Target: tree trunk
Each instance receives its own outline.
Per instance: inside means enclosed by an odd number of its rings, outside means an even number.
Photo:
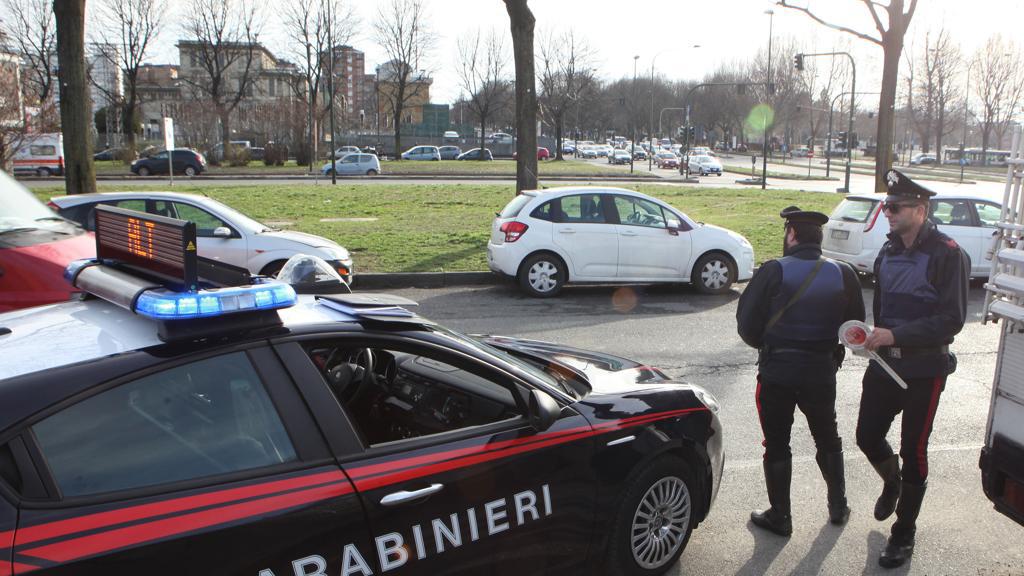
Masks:
[[[229,153],[229,147],[231,139],[230,134],[230,112],[222,107],[218,112],[218,114],[221,124],[222,156],[222,160],[227,160]]]
[[[404,91],[399,91],[395,108],[394,125],[394,160],[399,161],[401,160],[401,115],[403,111],[403,105]],[[332,140],[332,149],[335,145]]]
[[[936,147],[935,147],[937,159],[940,164],[942,161],[942,143],[945,120],[945,107],[940,104],[937,117],[935,137]]]
[[[518,154],[516,192],[537,189],[538,185],[537,168],[537,104],[535,86],[534,53],[534,33],[535,19],[525,0],[504,0],[510,18],[515,66],[515,74],[516,150]]]
[[[895,116],[896,93],[898,79],[899,59],[902,51],[903,37],[902,22],[890,24],[890,30],[884,37],[884,58],[882,83],[879,104],[878,121],[876,137],[875,192],[887,192],[885,173],[892,167],[892,139]]]
[[[479,145],[481,157],[482,157],[484,148],[485,140],[485,136],[486,116],[481,113],[480,116],[480,128]]]
[[[58,58],[61,129],[63,134],[64,148],[66,193],[71,194],[96,193],[95,171],[92,159],[93,145],[89,128],[91,119],[84,50],[85,0],[54,0],[53,7],[55,14]]]
[[[563,134],[563,127],[564,119],[562,113],[555,118],[555,148],[556,146],[555,157],[556,160],[563,160],[562,150]]]

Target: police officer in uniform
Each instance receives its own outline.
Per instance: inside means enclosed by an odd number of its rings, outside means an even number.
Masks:
[[[895,512],[897,518],[878,564],[890,568],[902,565],[913,553],[916,523],[926,488],[927,474],[927,445],[939,399],[947,377],[955,368],[955,358],[949,353],[948,346],[965,323],[969,268],[968,258],[957,243],[944,234],[928,219],[929,199],[934,193],[913,182],[899,171],[891,170],[887,173],[888,194],[882,207],[892,229],[874,264],[875,283],[873,306],[875,328],[864,344],[887,362],[909,386],[904,391],[875,361],[871,361],[865,374],[857,430],[857,444],[883,480],[883,490],[873,511],[877,520],[884,520]],[[885,439],[895,416],[902,412],[899,457]]]
[[[835,409],[836,375],[844,350],[838,343],[838,328],[845,320],[864,320],[865,312],[861,287],[856,272],[847,264],[823,258],[821,254],[822,226],[829,218],[823,213],[806,211],[792,205],[780,212],[785,221],[784,257],[764,263],[742,293],[737,310],[738,332],[745,343],[759,350],[756,402],[764,436],[764,470],[770,509],[751,513],[751,522],[784,537],[792,533],[790,494],[792,467],[790,438],[795,410],[798,406],[805,416],[817,449],[816,459],[828,487],[828,510],[832,524],[845,524],[850,512],[846,502],[842,443],[837,430]]]

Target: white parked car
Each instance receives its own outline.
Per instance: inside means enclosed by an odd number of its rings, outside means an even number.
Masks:
[[[213,199],[200,195],[166,192],[116,192],[53,197],[49,205],[61,216],[78,223],[90,231],[95,231],[95,205],[102,204],[195,222],[198,255],[248,269],[250,273],[274,276],[289,258],[297,253],[317,256],[327,261],[349,283],[354,273],[352,260],[348,250],[333,241],[311,234],[273,229]]]
[[[524,292],[537,297],[555,296],[566,283],[664,283],[689,282],[702,292],[716,294],[727,292],[734,282],[749,280],[753,273],[754,253],[750,244],[743,236],[726,229],[695,221],[673,207],[655,198],[633,191],[616,188],[570,187],[524,192],[509,202],[493,221],[488,248],[488,265],[493,272],[517,279]]]
[[[890,228],[881,206],[886,196],[882,194],[851,194],[844,199],[831,214],[829,222],[823,227],[823,254],[828,257],[847,262],[860,272],[871,275],[876,256],[887,239]],[[985,257],[1001,213],[1001,204],[975,195],[942,195],[931,198],[930,217],[940,230],[952,238],[965,250],[971,261],[971,278],[987,277],[991,264]]]
[[[717,159],[707,155],[691,155],[689,158],[689,172],[692,174],[706,175],[711,174],[722,175],[722,165]]]
[[[379,160],[376,155],[372,154],[358,153],[349,153],[334,162],[328,162],[321,169],[321,173],[326,176],[331,174],[334,170],[339,175],[361,175],[374,176],[380,173],[381,170]]]

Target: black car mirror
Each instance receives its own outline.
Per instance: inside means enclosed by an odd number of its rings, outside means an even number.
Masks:
[[[531,426],[538,431],[544,431],[548,429],[557,421],[561,410],[556,401],[547,394],[537,389],[530,390],[528,410],[528,420]]]

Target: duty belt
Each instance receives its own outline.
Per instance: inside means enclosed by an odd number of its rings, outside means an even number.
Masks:
[[[938,347],[898,347],[892,346],[879,348],[878,352],[880,356],[896,359],[924,356],[939,356],[948,354],[949,350],[948,345]]]
[[[769,346],[765,346],[760,350],[764,354],[797,354],[831,356],[834,352],[831,350],[808,349],[802,348],[780,348]]]

